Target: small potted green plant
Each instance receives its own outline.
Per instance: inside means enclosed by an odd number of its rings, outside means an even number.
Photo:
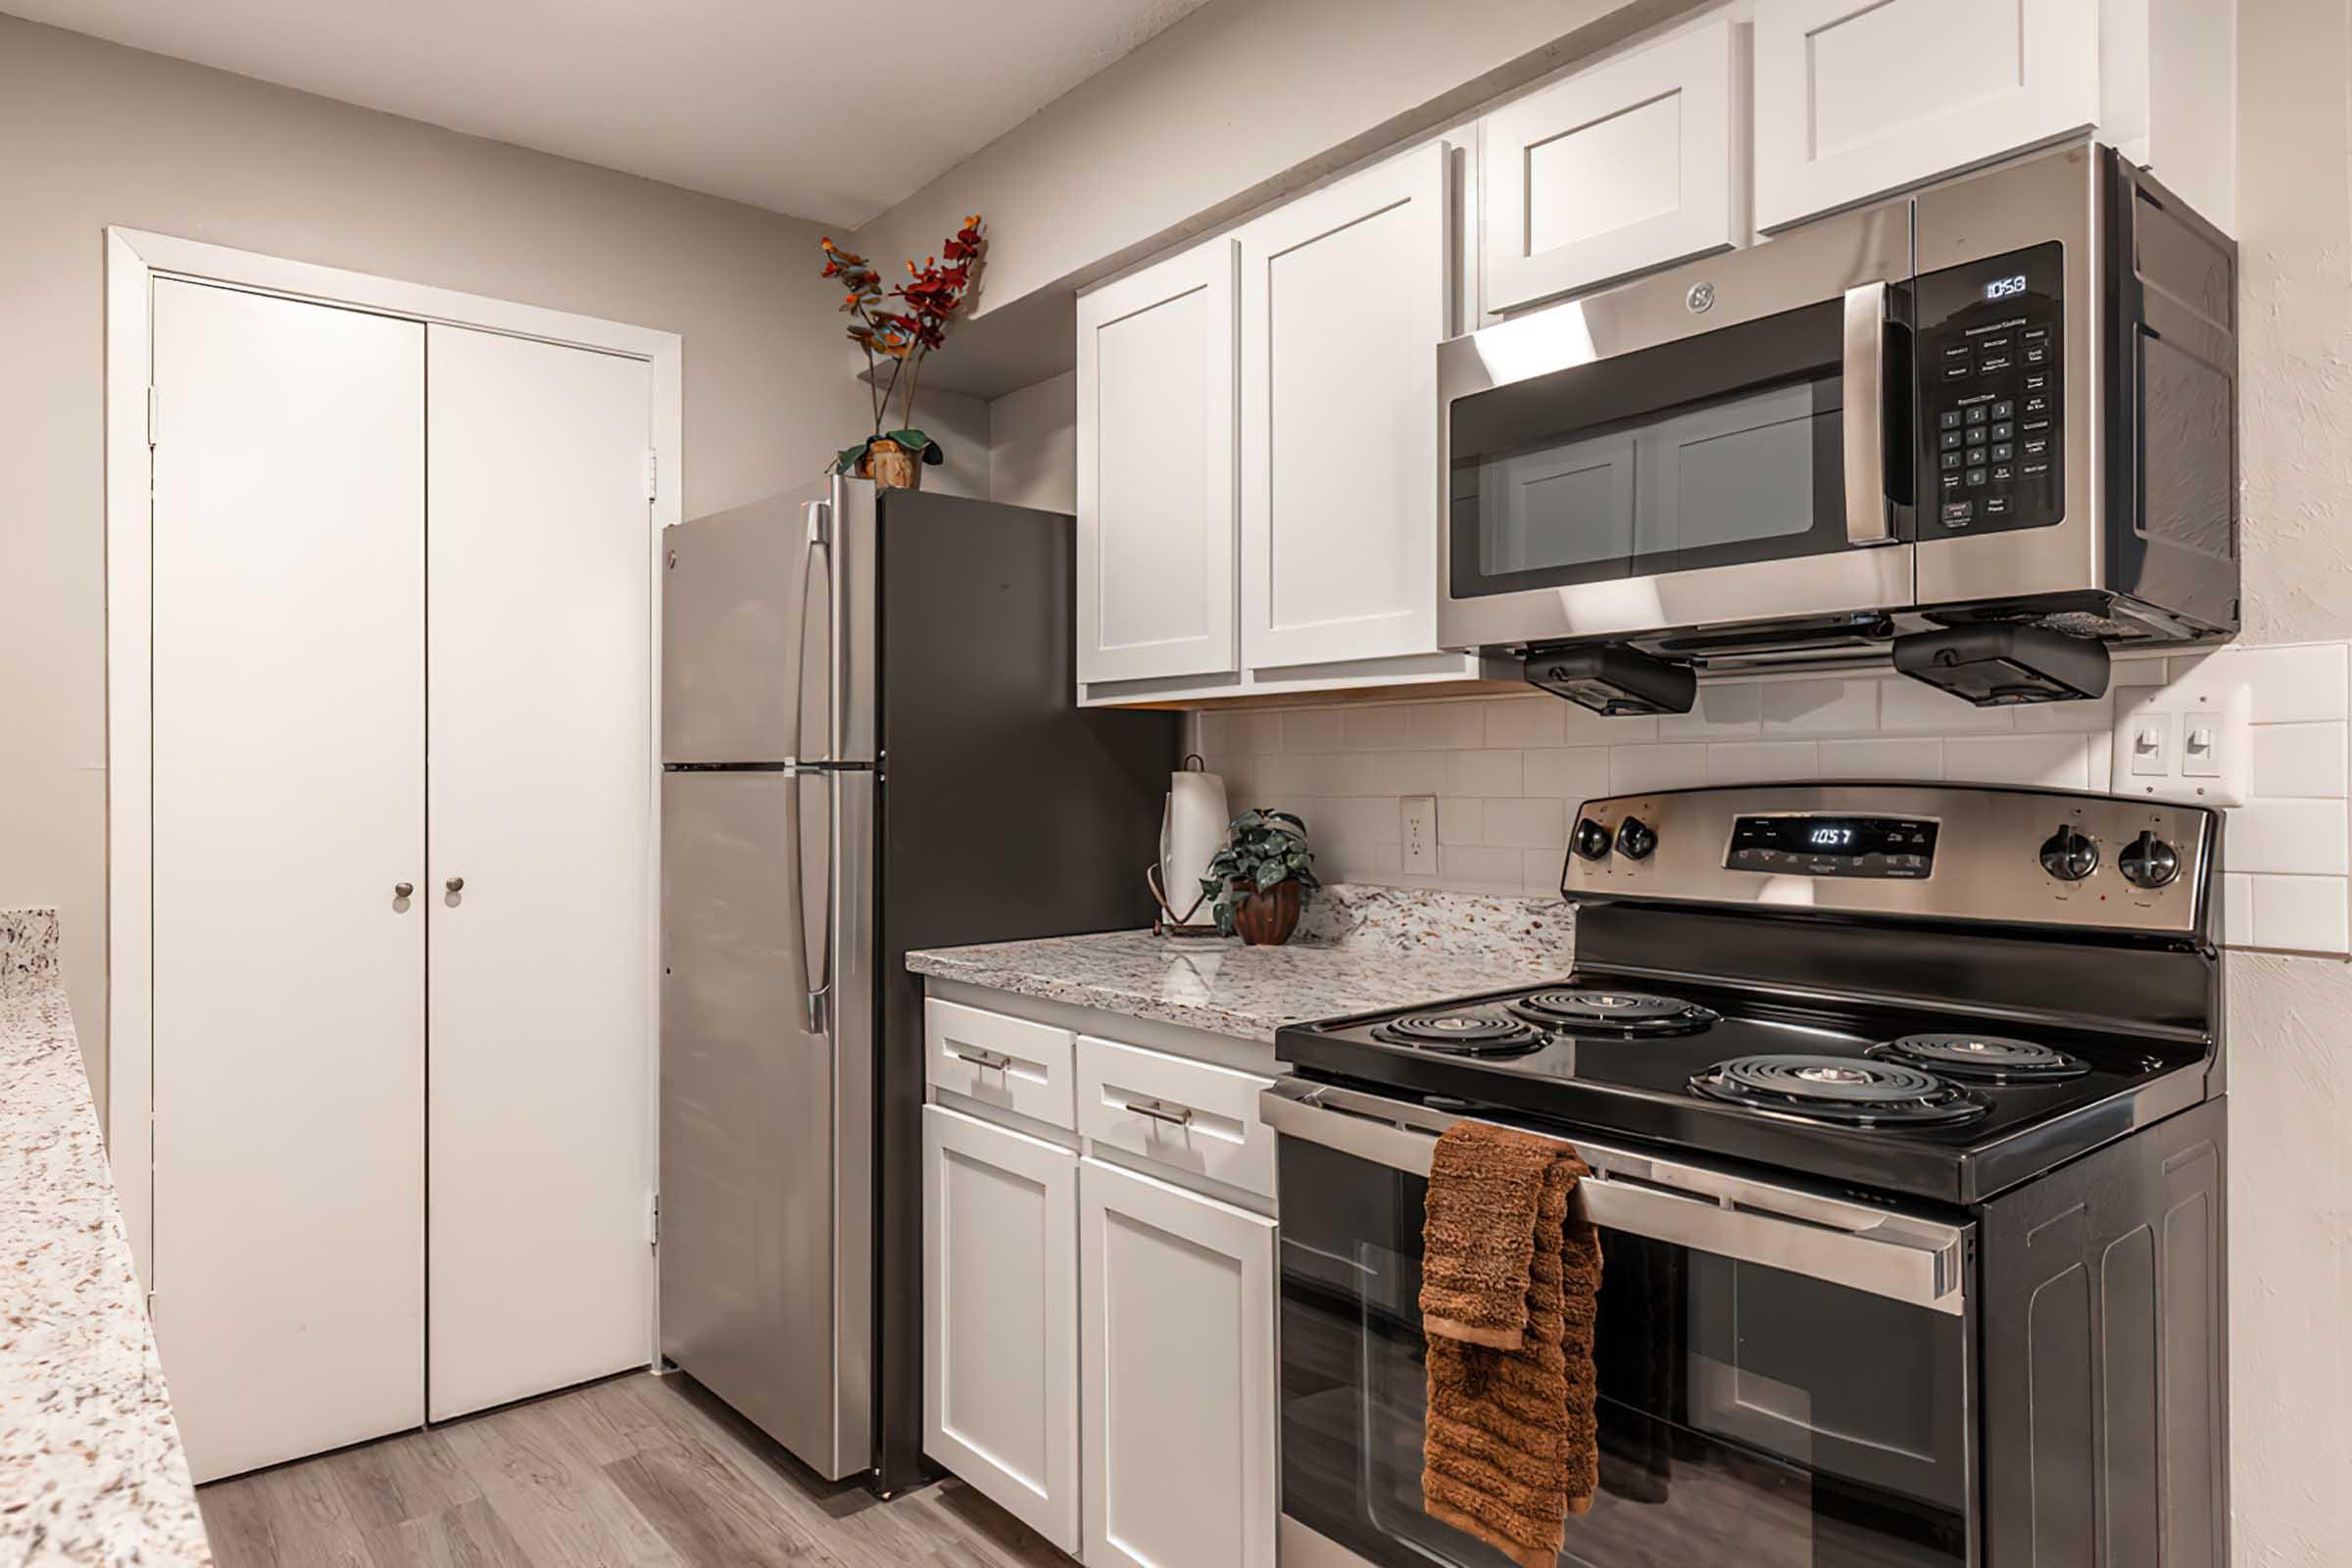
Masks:
[[[1319,886],[1303,821],[1292,813],[1274,810],[1251,810],[1235,817],[1230,824],[1227,843],[1210,861],[1201,885],[1204,893],[1214,897],[1213,913],[1220,934],[1240,934],[1247,945],[1279,946],[1294,933],[1306,896]]]

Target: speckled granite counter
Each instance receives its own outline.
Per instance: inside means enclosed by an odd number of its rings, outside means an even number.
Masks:
[[[0,910],[0,1248],[5,1248],[6,1279],[0,1286],[0,1566],[59,1565],[165,1568],[213,1562],[122,1225],[79,1050],[57,973],[55,913],[47,910]]]
[[[920,974],[1246,1039],[1271,1041],[1283,1024],[1527,984],[1568,971],[1573,919],[1561,902],[1352,885],[1336,885],[1318,894],[1293,942],[1278,948],[1249,948],[1236,941],[1159,938],[1146,931],[1057,938],[909,953],[906,967]]]

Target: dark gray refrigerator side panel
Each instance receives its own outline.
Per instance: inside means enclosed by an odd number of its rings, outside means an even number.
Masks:
[[[1147,926],[1152,911],[1143,873],[1156,855],[1161,803],[1180,748],[1176,713],[1082,710],[1075,706],[1074,522],[1068,515],[894,490],[880,499],[882,799],[881,931],[876,963],[879,1224],[877,1485],[888,1493],[921,1476],[922,1410],[920,1110],[924,1085],[921,983],[903,966],[907,950]]]
[[[826,501],[830,486],[817,486],[663,530],[662,757],[664,762],[706,764],[768,762],[824,756],[829,668],[830,595],[825,549],[811,538],[808,506]]]

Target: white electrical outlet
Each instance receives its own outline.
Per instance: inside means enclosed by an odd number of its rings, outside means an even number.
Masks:
[[[1438,871],[1437,819],[1437,799],[1433,795],[1402,797],[1400,804],[1401,869],[1404,873],[1436,875]]]

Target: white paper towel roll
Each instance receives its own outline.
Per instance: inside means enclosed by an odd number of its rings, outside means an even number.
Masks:
[[[1201,924],[1208,918],[1209,900],[1201,896],[1200,883],[1209,862],[1225,843],[1230,816],[1224,780],[1212,772],[1175,771],[1163,815],[1160,851],[1160,885],[1176,918],[1187,924]]]

